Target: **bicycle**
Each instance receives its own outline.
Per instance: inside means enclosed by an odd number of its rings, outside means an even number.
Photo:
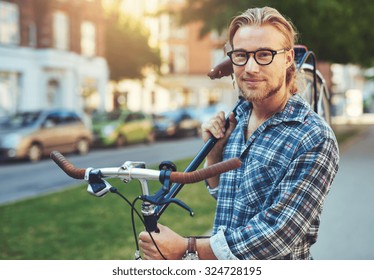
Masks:
[[[186,184],[199,182],[236,168],[240,167],[241,163],[240,158],[234,158],[199,170],[188,172],[176,172],[176,166],[171,162],[167,161],[160,163],[159,170],[147,169],[144,162],[138,162],[126,161],[121,167],[87,168],[77,168],[65,158],[62,154],[57,151],[53,151],[50,155],[52,159],[66,174],[75,179],[83,179],[88,182],[87,191],[94,196],[101,197],[110,192],[118,195],[126,201],[130,206],[132,211],[131,215],[133,231],[136,245],[135,259],[141,259],[140,254],[135,226],[134,214],[136,213],[153,240],[152,233],[158,231],[157,222],[164,208],[170,204],[174,203],[179,206],[188,211],[191,216],[195,215],[190,207],[180,200],[170,196],[171,183]],[[134,179],[140,180],[142,194],[131,202],[106,180],[108,178],[120,178],[125,184]],[[148,185],[148,180],[159,180],[162,184],[159,190],[155,194],[151,195]],[[140,214],[137,210],[134,204],[139,200],[143,201]],[[156,247],[158,245],[154,242]],[[162,255],[162,252],[158,252]]]
[[[177,172],[174,163],[167,161],[161,162],[159,166],[159,170],[147,169],[145,162],[135,162],[127,161],[121,167],[88,168],[84,169],[73,166],[63,155],[56,151],[51,153],[51,157],[62,170],[68,175],[73,178],[86,180],[88,183],[87,191],[91,194],[97,197],[101,197],[110,192],[118,195],[126,201],[131,207],[131,213],[132,227],[136,246],[135,255],[136,260],[141,259],[135,226],[134,216],[137,215],[142,222],[146,230],[149,234],[161,256],[165,259],[154,240],[151,233],[158,232],[157,225],[158,220],[169,204],[174,203],[186,210],[193,216],[193,212],[191,208],[180,200],[175,198],[185,184],[199,182],[236,168],[240,167],[241,163],[240,158],[235,158],[198,170],[197,169],[214,146],[219,140],[212,136],[203,146],[187,167],[184,172]],[[305,89],[302,93],[304,97],[310,104],[312,108],[329,122],[330,118],[330,110],[329,108],[330,98],[325,81],[320,73],[316,70],[316,58],[313,52],[309,51],[303,46],[295,46],[295,61],[297,68],[298,74],[305,85]],[[116,189],[105,180],[107,178],[120,178],[125,184],[134,179],[140,180],[142,194],[136,198],[132,203]],[[217,79],[227,76],[233,75],[233,68],[230,60],[226,59],[210,71],[207,75],[212,79]],[[151,196],[148,185],[148,180],[159,180],[162,185],[156,193]],[[236,110],[244,100],[240,95],[237,102],[232,111],[236,116]],[[140,214],[135,207],[135,204],[139,200],[143,201]],[[226,126],[228,126],[228,116],[226,119]],[[311,59],[312,63],[308,63]]]

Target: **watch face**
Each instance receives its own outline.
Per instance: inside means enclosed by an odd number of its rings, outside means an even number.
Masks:
[[[183,256],[183,260],[199,260],[198,255],[195,253],[188,253]]]

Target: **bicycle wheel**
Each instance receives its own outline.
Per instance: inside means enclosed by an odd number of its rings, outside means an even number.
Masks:
[[[320,72],[317,69],[316,76],[316,80],[317,96],[314,95],[314,79],[313,68],[310,64],[305,64],[298,70],[297,77],[297,81],[300,94],[311,106],[314,110],[316,109],[317,113],[331,126],[331,119],[330,96],[328,90],[327,85]]]

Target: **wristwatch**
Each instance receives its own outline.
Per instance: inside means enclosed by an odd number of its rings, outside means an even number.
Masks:
[[[196,244],[196,237],[188,237],[188,246],[185,254],[182,259],[183,260],[199,260]]]

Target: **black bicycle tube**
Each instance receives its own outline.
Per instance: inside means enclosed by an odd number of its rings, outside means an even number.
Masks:
[[[195,171],[203,161],[205,158],[215,145],[217,143],[218,139],[213,136],[203,145],[203,146],[197,154],[184,171],[184,172],[188,172]],[[173,184],[168,193],[165,197],[166,199],[173,198],[177,195],[184,185],[185,184]],[[159,218],[165,210],[167,208],[168,204],[163,204],[165,205],[156,206],[155,209],[155,213],[157,216]],[[236,111],[240,104],[241,105],[244,100],[244,98],[240,96],[239,95],[239,99],[232,111],[236,117]],[[226,121],[226,128],[228,127],[229,123],[229,116],[227,116]]]
[[[153,214],[154,215],[148,215],[150,216],[143,215],[145,227],[146,231],[151,232],[159,232],[159,229],[157,227],[157,219],[158,221],[157,215]]]

